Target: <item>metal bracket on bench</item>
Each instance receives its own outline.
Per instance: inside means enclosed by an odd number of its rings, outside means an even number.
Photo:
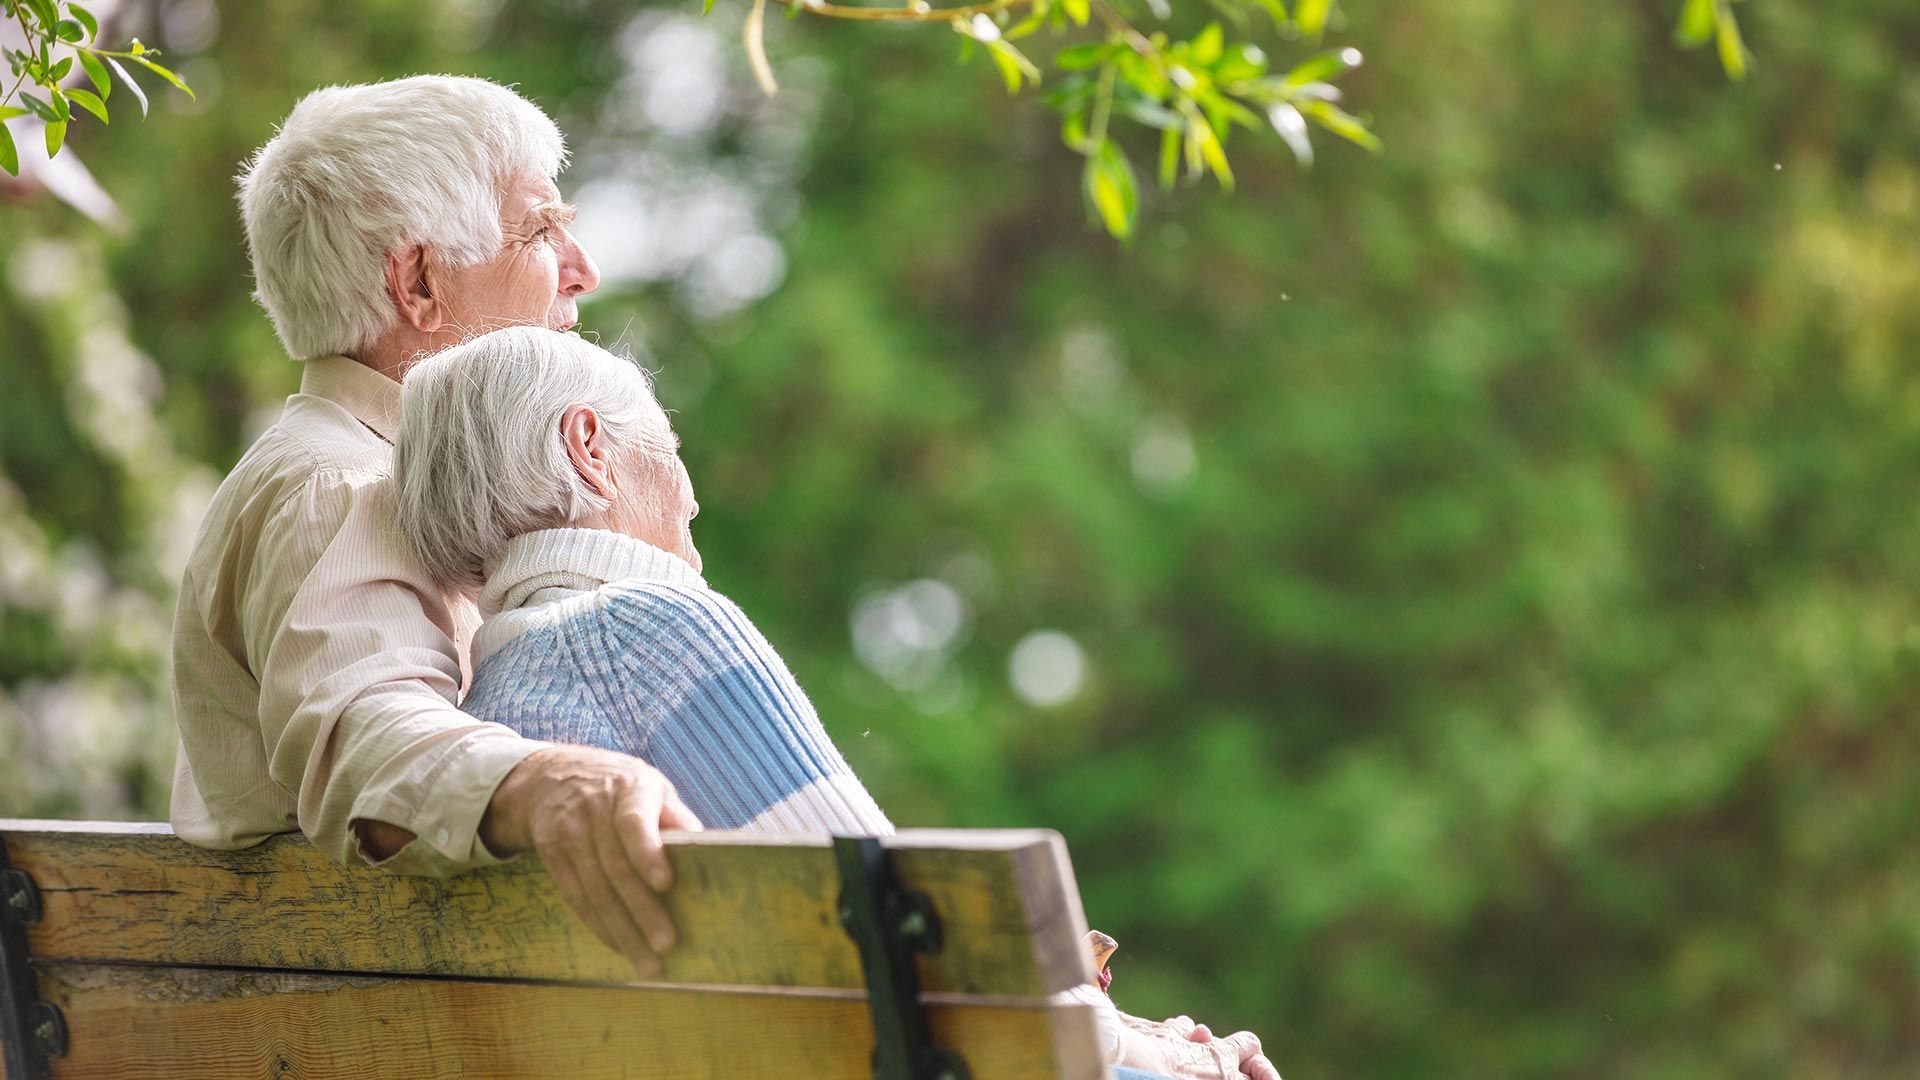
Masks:
[[[48,1060],[66,1053],[67,1034],[63,1018],[55,1006],[38,1000],[35,976],[30,965],[25,926],[39,920],[41,913],[38,891],[29,874],[12,867],[5,853],[4,840],[0,840],[0,1041],[4,1041],[4,1060],[7,1077],[40,1080],[48,1075]]]
[[[926,895],[902,887],[894,876],[889,855],[878,839],[842,837],[833,841],[842,887],[838,913],[843,926],[859,946],[876,1037],[871,1066],[876,1080],[968,1080],[970,1074],[959,1054],[933,1046],[921,1000],[914,953],[939,951],[942,941],[939,915]]]

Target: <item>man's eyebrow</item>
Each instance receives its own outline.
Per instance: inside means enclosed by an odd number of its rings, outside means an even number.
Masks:
[[[571,223],[577,217],[578,209],[571,204],[555,201],[549,201],[534,206],[529,212],[529,220],[548,226],[563,226]]]

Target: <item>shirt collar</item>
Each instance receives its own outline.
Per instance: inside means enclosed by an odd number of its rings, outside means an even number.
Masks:
[[[337,355],[329,355],[306,360],[299,393],[329,401],[345,409],[364,425],[389,444],[393,443],[399,427],[401,392],[400,383],[348,357]]]
[[[486,581],[478,602],[483,617],[526,606],[543,590],[553,588],[584,592],[615,581],[638,579],[699,587],[706,585],[701,575],[680,557],[638,539],[611,530],[570,528],[535,531],[509,540],[498,557],[488,562]]]

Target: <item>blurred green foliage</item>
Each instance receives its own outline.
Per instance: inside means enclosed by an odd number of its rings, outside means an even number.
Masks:
[[[1351,0],[1371,62],[1345,81],[1372,108],[1387,155],[1327,154],[1308,176],[1273,142],[1236,158],[1237,193],[1139,191],[1154,211],[1126,255],[1072,208],[1079,164],[1054,146],[1057,118],[952,65],[952,39],[800,21],[769,42],[787,88],[774,121],[724,109],[696,149],[721,176],[753,176],[781,132],[794,170],[760,186],[784,276],[764,299],[714,305],[706,272],[664,266],[603,288],[586,324],[645,351],[676,414],[704,511],[695,529],[715,585],[739,599],[786,655],[859,772],[902,825],[1053,826],[1068,836],[1091,922],[1121,939],[1114,992],[1124,1008],[1258,1030],[1287,1076],[1895,1076],[1920,1059],[1920,627],[1920,518],[1905,491],[1920,463],[1920,79],[1920,9],[1907,0],[1747,5],[1741,21],[1758,63],[1741,84],[1673,47],[1672,4]],[[47,199],[0,207],[0,813],[163,815],[172,752],[163,661],[172,576],[208,490],[297,381],[249,292],[229,177],[308,88],[441,69],[516,81],[584,146],[565,188],[624,183],[686,139],[637,136],[616,115],[634,76],[627,0],[227,3],[181,0],[136,33],[167,48],[200,101],[170,100],[149,123],[70,137],[134,225],[113,237]],[[665,248],[596,214],[583,191],[585,242],[609,269]],[[759,98],[728,30],[729,101]]]

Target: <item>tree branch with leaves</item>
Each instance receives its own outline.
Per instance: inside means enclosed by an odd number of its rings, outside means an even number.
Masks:
[[[1131,159],[1116,135],[1116,122],[1152,129],[1159,140],[1157,179],[1163,190],[1211,177],[1226,191],[1235,185],[1227,148],[1234,127],[1274,132],[1303,168],[1314,163],[1313,128],[1377,152],[1382,146],[1365,117],[1346,111],[1336,79],[1362,64],[1362,53],[1352,46],[1318,51],[1282,72],[1255,37],[1265,32],[1285,43],[1318,47],[1340,16],[1335,0],[1208,0],[1218,18],[1186,37],[1141,27],[1172,20],[1171,0],[1000,0],[941,7],[923,0],[883,7],[814,0],[780,0],[789,15],[873,22],[945,23],[964,38],[963,56],[987,55],[1011,94],[1042,81],[1041,70],[1017,42],[1044,31],[1071,40],[1053,52],[1050,64],[1061,76],[1042,99],[1062,114],[1061,137],[1067,148],[1084,157],[1083,190],[1089,215],[1116,238],[1128,239],[1137,227],[1141,191]],[[1714,40],[1728,75],[1743,78],[1748,58],[1732,10],[1733,0],[1685,0],[1675,36],[1687,48]],[[745,46],[757,78],[769,94],[778,88],[763,45],[766,0],[754,0],[744,27]]]
[[[1336,80],[1362,64],[1362,54],[1353,46],[1320,50],[1282,71],[1255,37],[1318,48],[1339,17],[1336,0],[1208,0],[1218,17],[1183,38],[1163,28],[1173,17],[1170,0],[996,0],[942,5],[926,0],[879,7],[831,0],[776,0],[791,19],[805,15],[846,21],[945,24],[963,38],[963,57],[988,56],[1011,95],[1042,82],[1041,69],[1018,43],[1043,32],[1065,41],[1049,58],[1059,77],[1041,99],[1061,114],[1061,141],[1084,159],[1083,190],[1089,215],[1116,238],[1128,239],[1136,229],[1141,205],[1139,181],[1115,125],[1149,129],[1158,137],[1157,181],[1163,189],[1212,178],[1226,191],[1235,185],[1227,148],[1235,127],[1275,133],[1303,168],[1315,161],[1314,128],[1375,152],[1382,147],[1365,117],[1346,110]],[[4,120],[30,114],[44,121],[48,156],[59,153],[76,107],[107,124],[107,103],[116,75],[147,113],[147,98],[121,61],[141,66],[192,97],[192,90],[136,38],[124,51],[99,48],[99,22],[86,7],[64,0],[0,0],[0,13],[23,31],[24,47],[2,49],[14,82],[0,98],[0,168],[18,176],[18,153]],[[1739,0],[1684,0],[1674,35],[1685,48],[1713,42],[1728,76],[1743,79],[1750,60],[1731,6]],[[763,44],[768,0],[753,0],[743,24],[743,43],[757,79],[769,94],[778,87]],[[65,86],[77,63],[94,89]]]
[[[99,48],[100,22],[84,5],[57,0],[0,0],[0,18],[19,27],[23,38],[23,48],[0,47],[11,73],[12,83],[0,98],[0,167],[12,175],[20,175],[18,149],[4,121],[31,114],[44,122],[45,147],[49,158],[60,152],[77,107],[104,125],[109,123],[108,102],[116,75],[138,102],[144,118],[149,101],[122,61],[143,67],[192,97],[194,93],[180,77],[156,61],[161,51],[147,48],[135,37],[123,51]],[[94,89],[64,85],[77,65]]]

